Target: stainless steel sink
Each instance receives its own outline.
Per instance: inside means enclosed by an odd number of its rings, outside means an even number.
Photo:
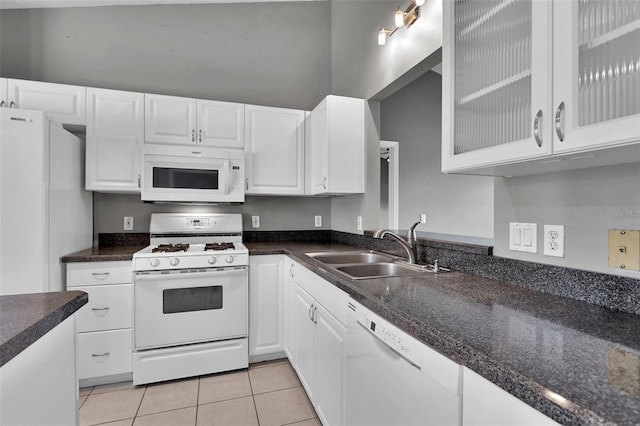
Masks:
[[[307,255],[317,260],[327,264],[337,265],[354,264],[366,264],[384,262],[388,262],[394,260],[393,256],[383,254],[369,251],[368,252],[358,251],[353,252],[339,252],[317,253],[308,253]]]
[[[361,250],[359,251],[305,253],[310,257],[324,264],[328,267],[354,280],[413,275],[428,273],[448,272],[449,270],[441,267],[435,271],[432,265],[420,265],[407,263],[403,258],[383,253],[372,251]]]
[[[339,271],[348,275],[353,279],[359,279],[376,278],[398,276],[415,275],[421,273],[420,269],[402,265],[398,263],[382,262],[383,263],[354,264],[335,268]]]

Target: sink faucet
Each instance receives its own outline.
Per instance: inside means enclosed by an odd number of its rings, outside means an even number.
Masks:
[[[419,224],[424,223],[422,219],[412,225],[407,233],[407,241],[404,240],[396,234],[390,231],[379,229],[374,232],[373,237],[376,238],[382,239],[386,236],[390,237],[400,244],[407,254],[408,262],[412,264],[417,264],[418,255],[417,250],[417,239],[415,229]]]

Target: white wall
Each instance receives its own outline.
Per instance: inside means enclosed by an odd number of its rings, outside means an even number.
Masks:
[[[457,175],[446,175],[441,173],[441,109],[442,79],[440,75],[433,72],[429,72],[381,102],[381,135],[383,139],[399,141],[399,227],[404,230],[419,219],[421,213],[427,213],[427,223],[419,226],[418,231],[477,237],[493,239],[494,196],[493,177]]]
[[[495,244],[494,253],[498,256],[558,265],[631,277],[640,278],[640,272],[626,271],[608,267],[608,229],[640,229],[640,164],[625,164],[625,165],[602,167],[540,175],[511,178],[496,178],[495,189]],[[535,222],[538,227],[538,254],[513,252],[509,250],[508,222]],[[542,252],[543,224],[565,225],[565,258],[545,257]]]

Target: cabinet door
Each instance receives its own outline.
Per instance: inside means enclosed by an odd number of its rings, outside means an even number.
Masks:
[[[637,142],[640,137],[640,53],[640,9],[637,2],[625,1],[594,0],[576,2],[554,1],[554,56],[553,60],[554,80],[554,152],[561,153],[582,151]]]
[[[8,82],[8,102],[11,107],[17,108],[37,110],[46,112],[49,117],[63,124],[72,125],[86,125],[86,87],[34,81],[9,79]]]
[[[85,185],[87,190],[129,193],[139,193],[141,184],[142,152],[144,140],[144,95],[140,93],[101,89],[88,88],[87,92],[86,167],[86,180]]]
[[[328,189],[329,138],[328,121],[327,97],[309,114],[306,121],[307,135],[306,175],[307,177],[307,193],[314,195],[327,193]]]
[[[284,313],[283,306],[284,286],[282,274],[282,256],[277,255],[273,256],[250,256],[249,291],[249,356],[257,356],[281,352],[283,348],[283,319]]]
[[[199,143],[210,146],[228,148],[244,148],[245,141],[244,134],[244,104],[214,101],[197,100],[197,121],[198,131],[197,138]]]
[[[303,289],[296,285],[295,295],[294,322],[294,332],[296,359],[296,370],[301,381],[310,399],[314,398],[315,380],[314,373],[315,363],[314,351],[315,353],[314,333],[316,328],[312,318],[312,313],[314,305],[314,300]]]
[[[552,9],[550,0],[522,0],[510,2],[448,0],[443,4],[443,107],[442,172],[461,171],[551,155],[551,35]]]
[[[189,98],[149,94],[145,94],[145,142],[154,143],[177,144],[196,144],[196,100]]]
[[[342,324],[320,305],[315,303],[316,337],[315,343],[316,353],[316,377],[314,391],[314,404],[319,417],[324,425],[344,425],[345,353],[346,327]]]
[[[246,159],[247,183],[246,194],[293,195],[304,195],[304,125],[305,111],[248,105],[245,108],[246,143],[245,147]]]
[[[5,78],[0,78],[0,107],[7,107],[9,106],[8,99],[8,80]]]
[[[463,367],[463,405],[462,422],[463,426],[480,425],[509,426],[549,426],[559,424],[554,421],[512,395],[465,367]]]

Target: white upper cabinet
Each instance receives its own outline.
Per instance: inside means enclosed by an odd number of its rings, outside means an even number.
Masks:
[[[142,158],[142,150],[144,139],[144,95],[140,93],[92,88],[87,88],[87,95],[86,162],[86,180],[85,185],[87,190],[106,192],[135,193],[140,193]]]
[[[640,1],[591,0],[587,1],[555,1],[553,6],[554,56],[554,92],[553,96],[554,118],[554,151],[558,153],[573,152],[634,143],[640,139]]]
[[[309,115],[307,119],[306,164],[306,192],[311,195],[322,194],[340,194],[363,193],[365,182],[365,100],[331,95],[323,99],[320,103]]]
[[[476,167],[547,156],[552,152],[550,121],[551,83],[551,1],[520,0],[508,2],[498,1],[464,2],[457,0],[448,0],[444,2],[443,63],[443,139],[442,168],[444,172],[463,170]]]
[[[201,144],[214,147],[243,149],[244,145],[244,105],[235,103],[202,100],[180,97],[150,94],[145,94],[145,141],[151,143],[180,144]]]
[[[196,100],[191,98],[149,94],[145,94],[145,142],[173,144],[196,144]]]
[[[7,102],[10,107],[43,111],[47,113],[49,117],[63,124],[84,126],[86,122],[86,87],[35,81],[8,79],[7,90]]]
[[[530,0],[469,2],[460,0],[444,0],[443,63],[443,130],[442,171],[503,176],[522,175],[640,161],[640,53],[640,8],[637,1],[619,2],[604,0],[569,1],[561,0]]]
[[[243,149],[245,142],[244,116],[245,108],[244,104],[215,101],[197,100],[197,112],[198,142],[210,146]]]
[[[7,107],[9,106],[8,99],[8,80],[5,78],[1,78],[0,76],[0,107]]]
[[[275,195],[301,195],[305,194],[304,175],[304,162],[305,134],[304,127],[305,111],[299,110],[246,105],[245,110],[246,141],[245,150],[246,178],[246,194]]]

